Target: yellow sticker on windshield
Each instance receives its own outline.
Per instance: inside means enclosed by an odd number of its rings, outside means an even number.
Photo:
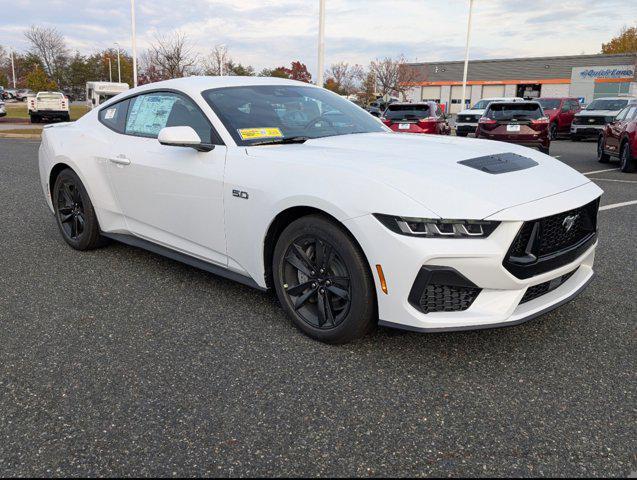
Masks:
[[[280,138],[284,136],[279,128],[246,128],[244,129],[237,129],[240,135],[242,140],[249,140],[269,138]]]

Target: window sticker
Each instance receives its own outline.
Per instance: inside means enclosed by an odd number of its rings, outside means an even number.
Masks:
[[[159,133],[166,125],[174,104],[178,100],[176,96],[168,94],[149,94],[136,97],[130,111],[126,126],[126,133],[133,134],[156,137]]]
[[[279,128],[246,128],[244,129],[237,129],[240,135],[242,140],[251,140],[269,138],[280,138],[284,136]]]
[[[110,120],[114,118],[117,110],[116,108],[111,108],[107,110],[106,109],[105,118],[106,120]]]

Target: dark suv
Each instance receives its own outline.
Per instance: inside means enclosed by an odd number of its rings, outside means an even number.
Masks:
[[[550,146],[549,129],[549,119],[545,115],[540,104],[534,100],[526,102],[503,102],[491,103],[479,121],[476,133],[476,138],[504,141],[540,149],[542,153],[548,154]]]

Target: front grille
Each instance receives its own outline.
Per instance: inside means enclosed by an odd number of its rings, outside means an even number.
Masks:
[[[573,120],[573,124],[578,125],[605,125],[606,123],[605,116],[576,116]]]
[[[577,269],[570,272],[550,281],[539,284],[528,288],[523,297],[519,304],[522,304],[528,302],[544,295],[554,290],[566,282],[577,270]]]
[[[593,243],[596,235],[599,198],[588,204],[578,208],[550,216],[531,221],[525,222],[515,238],[505,259],[504,265],[508,270],[519,278],[528,278],[562,266],[574,260],[580,255]]]
[[[458,115],[457,120],[457,122],[477,122],[479,118],[478,116],[472,115]]]
[[[476,287],[466,287],[446,285],[437,285],[429,284],[424,290],[419,301],[420,308],[424,313],[439,312],[454,312],[467,310],[480,292],[480,289]]]

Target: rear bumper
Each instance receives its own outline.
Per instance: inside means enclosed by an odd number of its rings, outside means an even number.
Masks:
[[[476,135],[477,139],[478,138],[505,142],[532,148],[536,148],[540,147],[549,148],[550,146],[550,140],[546,137],[540,137],[536,139],[523,139],[507,138],[503,136],[499,135],[491,135],[481,132]]]
[[[62,111],[47,110],[43,111],[29,111],[29,114],[41,117],[64,117],[69,115],[69,111]]]

